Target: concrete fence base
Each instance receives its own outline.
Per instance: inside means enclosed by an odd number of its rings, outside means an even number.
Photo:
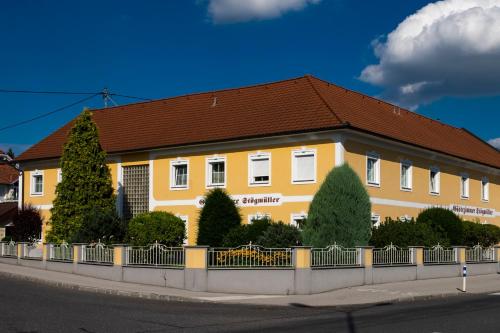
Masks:
[[[497,248],[496,262],[471,263],[459,262],[454,264],[426,265],[418,258],[413,265],[389,266],[373,266],[368,247],[364,253],[360,267],[326,268],[311,267],[307,254],[310,249],[304,248],[294,248],[295,263],[291,268],[263,268],[217,269],[207,267],[207,247],[185,247],[185,267],[173,268],[142,266],[126,266],[121,250],[115,250],[114,264],[96,264],[82,263],[76,258],[72,261],[58,261],[48,260],[45,254],[41,260],[0,256],[0,262],[3,263],[74,274],[109,280],[152,285],[196,291],[230,293],[283,295],[320,293],[342,288],[385,283],[437,278],[460,277],[462,273],[462,266],[467,265],[468,276],[500,273],[500,264],[498,260],[500,252]]]

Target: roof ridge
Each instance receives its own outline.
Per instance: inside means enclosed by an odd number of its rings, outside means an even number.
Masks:
[[[227,88],[215,90],[204,91],[192,93],[178,95],[174,96],[137,102],[130,103],[123,105],[112,106],[105,108],[96,109],[92,109],[92,111],[102,111],[121,108],[130,106],[134,105],[146,104],[148,103],[165,101],[179,98],[183,98],[202,95],[218,93],[238,90],[254,88],[271,85],[302,79],[305,79],[308,75],[301,76],[285,79],[263,83],[252,84],[231,88]]]
[[[401,110],[409,114],[419,117],[424,118],[432,122],[438,123],[438,124],[449,127],[456,130],[461,130],[462,128],[457,127],[432,118],[416,112],[412,111],[400,106],[395,104],[367,94],[351,89],[347,88],[331,82],[313,76],[313,78],[317,80],[346,91],[359,95],[390,106],[399,108]]]
[[[317,89],[311,79],[311,77],[316,78],[310,75],[305,75],[305,77],[311,86],[314,91],[330,111],[335,118],[341,123],[348,123],[344,121],[336,114],[336,113],[331,106],[325,99]]]

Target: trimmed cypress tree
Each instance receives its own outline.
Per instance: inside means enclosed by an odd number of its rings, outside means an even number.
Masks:
[[[324,247],[336,243],[345,246],[350,247],[358,245],[367,245],[371,234],[371,208],[370,199],[368,194],[357,174],[346,164],[341,166],[334,168],[328,175],[313,199],[310,206],[307,221],[304,227],[303,234],[303,238],[304,244],[319,247]]]
[[[229,231],[241,224],[241,217],[238,209],[228,194],[222,189],[217,188],[210,191],[206,197],[205,204],[200,213],[198,228],[199,226],[198,232],[197,245],[206,245],[214,247],[219,247],[223,245],[224,238]]]
[[[56,195],[51,212],[51,218],[49,222],[51,228],[47,236],[47,242],[60,242],[64,240],[71,240],[79,230],[82,224],[82,219],[86,212],[99,206],[102,210],[116,209],[115,200],[110,171],[106,163],[106,154],[100,145],[97,127],[93,121],[91,112],[86,108],[76,120],[63,149],[60,165],[62,173],[62,181],[56,186]]]

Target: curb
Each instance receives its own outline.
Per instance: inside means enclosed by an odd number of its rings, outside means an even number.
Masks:
[[[155,293],[143,292],[137,292],[127,291],[105,288],[86,286],[75,283],[71,283],[56,281],[15,273],[0,271],[0,275],[9,278],[14,278],[46,285],[56,287],[87,292],[110,295],[128,297],[145,299],[166,301],[185,302],[194,302],[205,303],[210,301],[193,298],[180,296],[164,295]]]

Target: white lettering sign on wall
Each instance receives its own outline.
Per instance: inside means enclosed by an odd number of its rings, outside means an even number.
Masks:
[[[450,206],[450,210],[457,214],[464,215],[483,217],[494,217],[495,215],[495,210],[493,209],[478,207],[470,206],[466,206],[453,204],[451,205]]]
[[[240,207],[263,206],[278,206],[282,205],[282,194],[278,193],[274,193],[272,194],[251,194],[235,195],[231,195],[231,197],[235,203],[235,205]],[[199,196],[195,198],[196,202],[196,206],[199,208],[203,207],[205,203],[205,196]]]

